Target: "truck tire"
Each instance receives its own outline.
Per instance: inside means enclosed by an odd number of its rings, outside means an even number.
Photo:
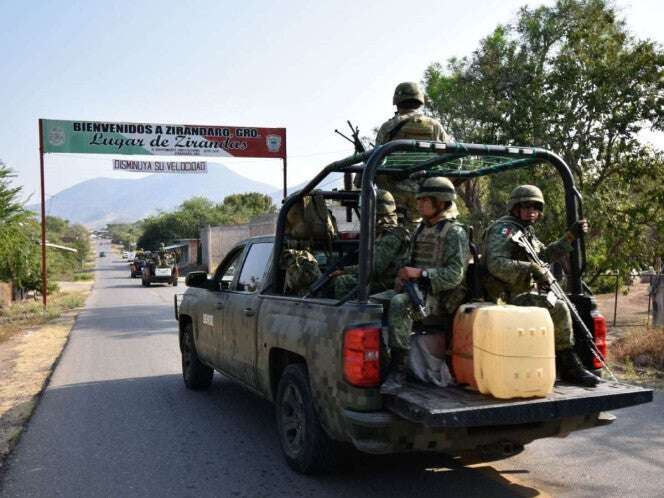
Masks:
[[[306,367],[302,364],[290,364],[284,371],[279,382],[276,403],[276,410],[277,426],[282,450],[289,466],[298,473],[309,474],[332,469],[336,466],[337,449],[335,444],[326,433],[320,423],[313,401]]]
[[[181,357],[182,355],[182,369],[184,382],[187,388],[194,390],[206,390],[211,384],[213,376],[213,369],[203,364],[198,357],[193,338],[193,328],[191,323],[187,323],[184,327],[182,338]]]

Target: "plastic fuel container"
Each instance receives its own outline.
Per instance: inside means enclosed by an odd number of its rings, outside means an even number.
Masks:
[[[543,308],[477,303],[460,306],[455,318],[453,332],[453,369],[458,382],[478,389],[481,393],[504,399],[544,396],[552,392],[555,379],[555,357],[553,324],[547,310]],[[472,347],[472,355],[468,354]]]

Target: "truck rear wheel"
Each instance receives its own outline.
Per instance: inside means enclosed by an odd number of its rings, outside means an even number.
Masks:
[[[276,403],[277,426],[282,450],[290,467],[298,473],[309,474],[324,470],[329,470],[335,466],[337,453],[335,444],[325,432],[321,424],[313,402],[307,371],[305,366],[301,364],[293,364],[286,367],[279,381]]]
[[[213,374],[213,369],[203,364],[198,357],[193,338],[193,328],[191,322],[184,326],[182,337],[182,345],[181,349],[183,378],[187,388],[194,390],[202,390],[206,389],[211,385]]]

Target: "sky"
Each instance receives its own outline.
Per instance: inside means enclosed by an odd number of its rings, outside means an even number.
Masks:
[[[334,133],[335,128],[347,132],[347,118],[360,127],[361,134],[373,136],[373,130],[394,113],[391,101],[394,88],[399,81],[420,81],[429,64],[471,54],[481,40],[499,24],[513,21],[520,7],[554,3],[549,1],[503,0],[418,0],[290,1],[129,1],[95,2],[71,0],[66,2],[0,0],[3,24],[0,34],[0,159],[17,173],[14,181],[34,203],[39,196],[38,118],[50,119],[271,127],[287,127],[288,183],[294,185],[310,178],[328,163],[351,154],[352,146]],[[45,155],[46,191],[48,196],[84,180],[99,176],[119,178],[138,174],[112,172],[112,156]],[[615,3],[633,35],[664,43],[664,3],[658,0],[619,0]],[[278,189],[283,178],[280,160],[223,159],[223,163],[244,176],[272,184]],[[644,138],[664,149],[663,135],[644,133]]]

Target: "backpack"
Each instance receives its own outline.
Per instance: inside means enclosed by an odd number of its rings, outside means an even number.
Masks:
[[[284,284],[284,294],[301,296],[305,294],[311,286],[322,274],[320,270],[319,265],[313,254],[305,250],[287,249],[282,254],[280,260],[280,269],[285,271]]]
[[[305,196],[296,204],[290,209],[287,215],[287,221],[285,231],[286,235],[296,240],[317,241],[325,241],[329,243],[338,236],[338,232],[336,220],[327,207],[324,197],[320,193],[315,193]]]

